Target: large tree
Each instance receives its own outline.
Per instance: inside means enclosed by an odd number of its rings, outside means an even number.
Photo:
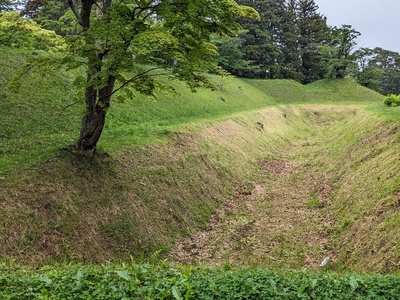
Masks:
[[[294,79],[298,81],[303,81],[304,77],[300,72],[302,62],[300,53],[299,44],[299,28],[297,23],[298,21],[297,14],[298,16],[298,5],[296,0],[288,0],[285,4],[281,19],[282,23],[282,32],[280,40],[281,50],[283,54],[283,78],[289,78]]]
[[[322,58],[322,54],[320,50],[320,44],[329,39],[329,28],[325,17],[318,13],[318,6],[314,0],[299,0],[297,10],[298,14],[297,19],[297,25],[299,32],[298,39],[299,43],[298,46],[301,59],[301,67],[299,71],[303,78],[302,83],[309,83],[323,78]]]
[[[325,62],[325,68],[329,77],[338,78],[344,78],[348,74],[352,67],[356,62],[357,57],[354,53],[354,49],[357,44],[356,40],[362,34],[357,31],[350,25],[342,25],[342,28],[332,27],[331,30],[331,38],[326,44],[321,47]]]
[[[241,71],[234,74],[241,73],[243,77],[271,78],[281,78],[282,74],[281,70],[283,57],[279,47],[279,43],[281,28],[281,20],[278,12],[282,9],[284,0],[238,0],[239,4],[251,6],[259,12],[260,16],[260,20],[248,19],[241,19],[239,22],[247,32],[243,35],[242,50],[244,59],[252,62],[253,68]]]
[[[220,67],[224,70],[231,74],[236,75],[240,77],[243,76],[243,73],[250,73],[257,68],[257,66],[253,66],[251,61],[244,59],[244,55],[241,49],[243,41],[243,36],[245,33],[244,31],[237,36],[222,36],[224,37],[214,35],[212,39],[212,43],[218,48],[218,54],[217,61]]]
[[[367,48],[362,48],[354,52],[354,56],[356,57],[356,62],[354,66],[353,76],[358,83],[364,86],[374,90],[378,92],[382,92],[383,88],[382,83],[384,79],[384,71],[380,68],[373,62],[375,55],[374,50]]]
[[[378,68],[383,72],[383,76],[381,84],[382,91],[381,92],[386,95],[391,94],[400,94],[400,54],[394,51],[386,50],[378,47],[371,50],[370,65],[374,67]]]
[[[170,88],[162,85],[156,76],[162,73],[175,79],[185,81],[192,90],[211,84],[203,72],[215,67],[216,48],[210,41],[210,34],[233,34],[241,28],[234,19],[241,16],[257,17],[257,12],[249,7],[241,6],[232,0],[82,0],[66,0],[81,28],[81,34],[71,37],[71,50],[75,56],[70,58],[72,65],[78,61],[86,66],[86,75],[84,79],[84,97],[86,105],[86,111],[82,121],[80,135],[74,146],[81,153],[93,154],[102,133],[112,96],[118,92],[125,91],[128,95],[132,93],[132,89],[153,97],[156,90]]]
[[[291,78],[306,83],[323,78],[323,69],[321,66],[322,58],[319,46],[321,43],[329,38],[329,28],[326,23],[326,18],[317,12],[318,8],[314,0],[237,0],[241,4],[248,5],[254,7],[260,14],[260,20],[244,20],[240,21],[242,25],[247,31],[242,44],[242,51],[246,60],[253,61],[253,64],[258,67],[258,77],[272,78]]]
[[[59,21],[62,16],[66,13],[69,8],[69,4],[65,1],[53,0],[27,0],[23,10],[22,10],[21,14],[36,21],[38,23],[44,28],[56,31],[58,34],[62,33],[61,29],[62,25]]]

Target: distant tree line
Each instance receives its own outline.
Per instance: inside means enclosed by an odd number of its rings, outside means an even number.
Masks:
[[[276,79],[293,79],[304,84],[327,78],[338,78],[351,77],[359,83],[384,94],[400,94],[400,57],[398,53],[380,48],[371,49],[365,48],[356,50],[357,39],[361,34],[349,25],[343,25],[339,28],[327,26],[327,18],[318,12],[318,6],[314,0],[237,0],[239,4],[254,7],[260,14],[260,20],[248,19],[237,20],[244,29],[238,37],[215,37],[214,42],[218,47],[220,55],[218,59],[220,66],[236,76],[249,78]]]
[[[354,55],[356,58],[356,69],[353,75],[357,82],[364,86],[371,88],[385,95],[396,94],[396,95],[400,94],[400,54],[394,51],[386,50],[379,47],[373,48],[375,49],[363,48],[355,51]]]
[[[304,84],[327,78],[341,78],[348,77],[352,78],[362,85],[368,87],[384,94],[400,94],[400,53],[379,48],[371,49],[365,48],[357,49],[357,38],[361,34],[349,25],[343,25],[339,28],[327,26],[327,18],[318,12],[318,6],[314,0],[236,0],[238,4],[253,7],[260,13],[260,19],[241,18],[237,20],[243,29],[237,37],[215,35],[212,40],[219,50],[218,62],[221,67],[235,76],[248,78],[271,79],[293,79]],[[50,0],[0,0],[0,11],[18,10],[26,18],[33,20],[43,28],[55,31],[58,35],[65,35],[80,29],[69,7],[68,1]]]

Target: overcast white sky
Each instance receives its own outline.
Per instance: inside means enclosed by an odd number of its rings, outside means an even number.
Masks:
[[[319,12],[323,15],[327,17],[328,25],[340,27],[343,24],[353,25],[351,26],[362,34],[357,41],[359,47],[366,47],[371,48],[380,47],[387,50],[395,51],[400,53],[400,0],[314,0],[319,7]]]

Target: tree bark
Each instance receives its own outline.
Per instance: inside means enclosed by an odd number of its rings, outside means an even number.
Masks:
[[[92,156],[96,149],[97,144],[103,131],[105,123],[107,110],[109,108],[110,104],[111,95],[113,91],[115,82],[115,77],[109,76],[107,80],[107,84],[104,88],[96,89],[92,86],[86,87],[86,99],[87,108],[84,116],[82,120],[80,135],[74,147],[80,152],[87,156]],[[90,80],[90,74],[87,79]]]
[[[88,156],[92,156],[96,149],[96,147],[104,127],[105,123],[106,111],[101,107],[97,105],[95,110],[91,111],[87,111],[85,115],[82,120],[82,124],[80,134],[75,146],[81,152],[88,155]]]

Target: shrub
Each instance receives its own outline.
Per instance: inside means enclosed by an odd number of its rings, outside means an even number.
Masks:
[[[391,107],[400,106],[400,95],[396,95],[392,94],[387,96],[384,98],[384,104],[387,106]]]

